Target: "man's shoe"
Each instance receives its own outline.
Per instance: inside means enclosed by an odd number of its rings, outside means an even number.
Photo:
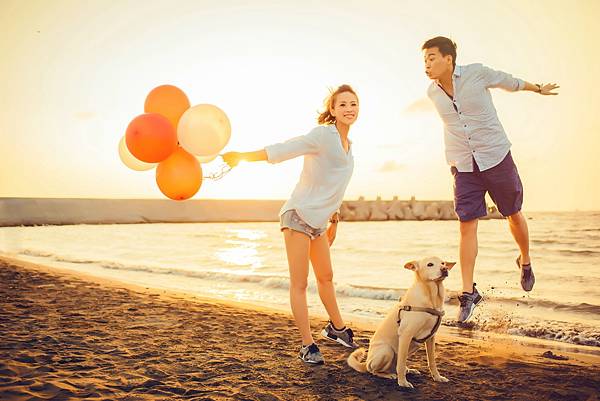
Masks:
[[[469,293],[464,292],[458,297],[460,304],[460,308],[457,320],[459,323],[463,323],[467,321],[471,318],[473,311],[478,304],[483,300],[482,296],[479,294],[475,286],[475,282],[473,285],[473,292]]]
[[[526,264],[522,265],[520,262],[520,255],[516,260],[516,265],[520,268],[521,274],[520,279],[522,288],[527,292],[531,291],[535,283],[535,276],[532,269],[531,263]]]

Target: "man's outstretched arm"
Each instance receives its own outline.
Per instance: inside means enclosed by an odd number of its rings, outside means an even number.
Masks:
[[[559,88],[559,86],[553,83],[549,84],[534,84],[512,76],[512,75],[502,71],[492,69],[486,66],[480,65],[480,73],[488,88],[500,88],[509,91],[531,91],[539,93],[543,95],[557,95],[558,93],[552,91]]]
[[[553,92],[554,90],[559,88],[561,87],[555,84],[556,83],[540,84],[533,84],[526,81],[525,80],[525,85],[523,89],[523,90],[527,91],[531,91],[539,93],[543,95],[558,95],[558,93],[557,92]]]

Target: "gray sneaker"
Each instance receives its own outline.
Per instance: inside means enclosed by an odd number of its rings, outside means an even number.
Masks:
[[[473,285],[473,292],[469,293],[464,292],[458,297],[460,304],[460,308],[457,320],[459,323],[463,323],[469,320],[472,315],[474,309],[483,299],[481,295],[478,292],[475,286],[475,282]]]
[[[302,346],[299,353],[299,358],[303,361],[307,363],[314,364],[324,364],[324,359],[317,345],[314,343],[307,346]]]
[[[342,330],[336,330],[330,320],[327,325],[323,329],[320,334],[325,338],[339,343],[347,347],[352,348],[358,348],[358,345],[354,342],[353,337],[354,336],[353,331],[349,328],[345,328]]]
[[[535,283],[535,276],[532,269],[531,263],[523,265],[521,265],[520,260],[520,255],[516,260],[517,265],[521,272],[520,281],[521,279],[521,285],[524,290],[528,292],[531,291]]]

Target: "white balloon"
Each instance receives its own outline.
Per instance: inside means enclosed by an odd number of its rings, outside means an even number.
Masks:
[[[126,143],[126,139],[125,134],[121,139],[119,143],[119,155],[122,162],[128,167],[133,170],[138,171],[145,171],[151,169],[155,167],[157,163],[148,163],[141,161],[133,156],[127,147]]]
[[[197,156],[209,157],[218,154],[227,144],[231,135],[231,126],[228,117],[222,110],[215,106],[210,104],[201,104],[192,107],[185,111],[178,123],[177,132],[179,143],[185,150]]]

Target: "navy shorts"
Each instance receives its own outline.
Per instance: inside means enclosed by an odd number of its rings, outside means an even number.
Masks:
[[[509,216],[520,211],[523,203],[523,187],[515,164],[510,153],[497,165],[485,171],[481,172],[473,159],[473,172],[460,172],[454,167],[450,168],[454,179],[454,199],[455,209],[460,221],[467,221],[483,217],[487,215],[485,200],[485,195],[487,191],[503,216]]]

